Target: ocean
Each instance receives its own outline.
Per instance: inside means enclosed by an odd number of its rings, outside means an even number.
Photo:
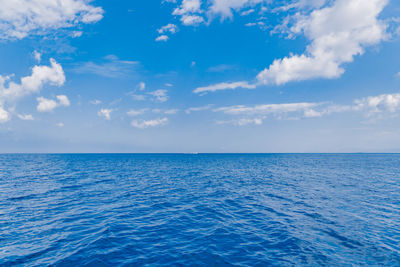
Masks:
[[[0,158],[0,266],[300,266],[400,266],[400,154],[2,154]]]

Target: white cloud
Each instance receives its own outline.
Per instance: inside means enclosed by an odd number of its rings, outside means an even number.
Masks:
[[[157,30],[157,31],[160,35],[168,33],[173,34],[174,34],[178,31],[178,27],[174,24],[168,24],[164,26]]]
[[[73,31],[71,35],[73,38],[77,38],[82,36],[83,34],[83,32],[81,31]]]
[[[207,1],[193,0],[183,0],[181,4],[173,11],[172,15],[176,16],[180,16],[180,19],[183,25],[190,26],[197,26],[204,23],[206,18],[210,21],[215,17],[220,16],[223,20],[226,18],[230,18],[233,16],[232,11],[239,11],[244,8],[255,7],[253,6],[269,1],[265,0],[211,0]],[[248,15],[256,11],[255,9],[251,8],[241,13],[242,16]]]
[[[68,97],[64,95],[58,95],[56,97],[58,101],[50,99],[47,99],[43,97],[38,97],[37,100],[38,102],[37,111],[42,112],[50,112],[54,110],[55,108],[60,107],[66,107],[70,106],[70,103]]]
[[[93,105],[98,105],[102,103],[102,101],[95,99],[96,100],[91,100],[89,103]]]
[[[14,104],[19,98],[35,93],[39,92],[42,87],[47,84],[57,86],[62,86],[65,82],[65,76],[64,72],[62,68],[54,59],[50,59],[50,66],[34,66],[32,69],[32,74],[21,78],[19,83],[10,80],[13,75],[7,76],[0,76],[0,106],[2,115],[0,121],[4,122],[5,121],[10,119],[10,114],[5,109],[5,105],[10,104]]]
[[[253,9],[248,9],[250,10],[243,11],[241,14],[241,16],[246,16],[250,14],[255,12],[255,10]]]
[[[175,16],[180,16],[182,24],[188,26],[195,26],[200,24],[204,22],[204,18],[199,15],[204,12],[201,10],[201,6],[202,2],[199,0],[183,0],[180,6],[174,10],[172,14]]]
[[[168,118],[157,118],[159,119],[149,120],[135,120],[131,122],[131,125],[136,128],[143,129],[151,127],[153,127],[165,125],[168,123]]]
[[[391,113],[398,111],[400,108],[400,93],[396,93],[398,94],[384,94],[376,96],[372,96],[360,99],[355,101],[355,105],[354,109],[357,110],[366,110],[370,113],[387,112],[393,112]]]
[[[171,115],[177,114],[179,111],[178,109],[169,109],[167,110],[166,111],[165,109],[164,114]]]
[[[222,65],[219,65],[213,66],[207,69],[208,72],[214,72],[218,73],[219,72],[223,72],[235,69],[238,67],[234,65],[220,64]]]
[[[60,128],[64,127],[64,123],[60,122],[55,125]]]
[[[21,78],[19,84],[11,80],[14,75],[4,76],[0,75],[0,101],[1,117],[0,121],[5,122],[11,118],[9,112],[5,110],[5,106],[10,105],[14,105],[18,99],[31,94],[39,92],[42,87],[47,84],[57,86],[62,86],[65,82],[66,78],[63,70],[60,64],[57,63],[54,59],[50,59],[50,66],[34,66],[32,69],[32,74]]]
[[[18,114],[18,118],[25,121],[30,121],[34,120],[34,117],[30,114]]]
[[[134,100],[138,101],[142,101],[146,100],[147,96],[146,98],[146,95],[137,94],[129,93],[129,94]]]
[[[196,93],[202,93],[213,92],[221,90],[233,90],[239,88],[253,89],[257,86],[249,83],[245,81],[240,81],[242,82],[225,83],[227,82],[219,83],[214,85],[210,85],[210,86],[196,88],[193,92]]]
[[[177,8],[173,11],[173,15],[184,15],[190,13],[196,13],[200,11],[201,5],[201,1],[199,0],[183,0],[179,8]]]
[[[37,110],[40,112],[49,112],[53,110],[57,107],[57,102],[53,100],[44,98],[42,97],[38,97],[40,98],[37,98],[38,103]]]
[[[63,95],[59,95],[55,97],[58,99],[59,102],[59,105],[62,106],[66,107],[70,106],[70,102],[67,96]]]
[[[0,123],[4,123],[10,120],[10,116],[9,112],[5,110],[1,105],[0,107]]]
[[[103,15],[103,11],[101,7],[90,5],[88,0],[60,0],[56,1],[40,0],[0,0],[0,39],[21,39],[32,34],[42,34],[52,30],[63,28],[69,28],[81,23],[94,23],[102,19]]]
[[[33,53],[33,55],[36,61],[39,63],[41,62],[41,53],[39,53],[39,52],[35,50]]]
[[[155,40],[155,41],[160,42],[162,41],[165,42],[169,40],[169,37],[166,35],[162,35],[158,36]]]
[[[168,115],[173,115],[179,112],[179,110],[177,109],[171,109],[165,110],[157,109],[153,109],[152,112],[158,114],[162,113]]]
[[[160,102],[166,102],[168,99],[169,98],[167,94],[167,90],[161,89],[151,92],[147,93],[152,96],[155,97],[155,101]]]
[[[104,58],[105,62],[99,63],[95,63],[90,61],[88,62],[79,63],[76,67],[72,69],[75,72],[81,74],[92,74],[110,78],[117,78],[127,76],[133,72],[135,68],[139,65],[139,62],[137,61],[120,60],[117,56],[113,55],[109,55]]]
[[[211,108],[212,108],[212,106],[214,105],[210,104],[209,105],[197,107],[192,107],[185,110],[185,113],[188,114],[192,113],[193,112],[208,110]]]
[[[110,120],[111,118],[111,114],[113,111],[113,109],[101,109],[101,110],[97,112],[98,116],[103,117],[107,120]]]
[[[272,64],[257,76],[259,82],[263,84],[274,84],[278,85],[287,83],[293,81],[299,81],[318,78],[336,78],[342,75],[345,71],[342,65],[353,61],[354,56],[363,54],[365,47],[372,45],[377,44],[386,38],[386,25],[381,21],[377,19],[382,10],[387,5],[388,0],[336,0],[332,6],[322,8],[314,11],[308,16],[300,16],[294,26],[290,29],[292,33],[296,34],[303,33],[307,38],[311,40],[311,44],[307,46],[306,53],[299,55],[293,55],[280,59],[275,60]]]
[[[204,18],[200,16],[196,15],[184,15],[181,17],[181,21],[184,25],[189,26],[196,26],[204,22]]]
[[[145,90],[146,86],[147,85],[143,82],[140,82],[137,87],[139,87],[137,88],[141,91]]]
[[[231,124],[237,126],[244,126],[253,124],[254,125],[261,125],[263,122],[263,118],[256,118],[252,119],[244,118],[240,118],[240,119],[225,121],[218,121],[215,123],[220,124]]]
[[[322,78],[327,79],[339,78],[345,71],[344,64],[352,62],[356,56],[362,55],[367,47],[378,44],[389,36],[387,32],[387,22],[378,18],[383,9],[387,4],[389,0],[373,0],[369,1],[359,0],[301,0],[291,2],[271,13],[285,11],[289,14],[282,24],[273,31],[286,32],[290,38],[302,34],[311,42],[303,54],[291,54],[286,57],[274,60],[272,64],[257,75],[257,82],[253,87],[261,85],[281,85],[291,82]],[[233,16],[233,11],[239,11],[245,8],[250,8],[261,3],[270,4],[271,2],[259,0],[211,0],[207,13],[211,18],[220,15],[222,19]],[[195,93],[202,89],[212,92],[217,90],[234,89],[240,87],[249,88],[245,86],[236,86],[238,83],[220,83],[220,84],[195,89]],[[265,30],[267,26],[260,17],[258,22],[249,22],[246,26],[258,26]]]
[[[217,108],[212,111],[217,112],[221,112],[227,115],[240,117],[239,118],[231,120],[216,122],[219,124],[231,124],[241,126],[249,124],[262,124],[260,122],[270,116],[280,119],[320,118],[320,117],[337,113],[352,112],[356,112],[368,117],[379,114],[379,116],[373,116],[382,118],[389,113],[398,113],[400,110],[400,93],[395,93],[393,94],[384,94],[376,96],[371,96],[354,100],[352,105],[339,105],[328,102],[318,102],[314,103],[310,102],[296,103],[270,104],[250,106],[241,105],[224,107]]]
[[[136,116],[144,114],[148,109],[139,109],[141,110],[130,109],[127,113],[128,116]]]
[[[257,105],[252,107],[241,105],[218,108],[213,111],[218,112],[222,112],[226,114],[233,115],[259,115],[261,114],[266,115],[273,114],[278,115],[291,112],[304,112],[312,109],[321,104],[319,103],[286,103],[284,104],[275,104]]]
[[[212,4],[209,11],[215,15],[221,15],[223,19],[224,18],[228,17],[232,17],[232,10],[239,10],[245,7],[249,6],[253,6],[260,3],[264,2],[264,0],[212,0]],[[247,14],[247,15],[251,13],[251,12]]]
[[[62,67],[54,59],[50,59],[51,66],[34,66],[32,70],[32,75],[21,78],[20,84],[10,81],[11,76],[0,76],[0,103],[6,101],[11,101],[19,98],[29,94],[38,92],[46,84],[60,86],[65,83],[65,76]]]

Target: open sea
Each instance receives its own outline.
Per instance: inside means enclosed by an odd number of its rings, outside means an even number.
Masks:
[[[2,154],[0,158],[0,266],[270,266],[400,266],[400,154]]]

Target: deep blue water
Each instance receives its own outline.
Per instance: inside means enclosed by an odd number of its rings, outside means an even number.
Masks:
[[[186,265],[195,266],[294,266],[346,265],[400,266],[400,155],[370,154],[338,155],[318,154],[230,154],[224,155],[102,154],[72,155],[0,155],[0,265],[55,266]]]

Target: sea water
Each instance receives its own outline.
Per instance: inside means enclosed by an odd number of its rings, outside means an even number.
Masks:
[[[178,265],[199,266],[349,266],[353,265],[400,266],[400,155],[392,154],[125,154],[6,154],[0,156],[0,266],[174,266]]]

